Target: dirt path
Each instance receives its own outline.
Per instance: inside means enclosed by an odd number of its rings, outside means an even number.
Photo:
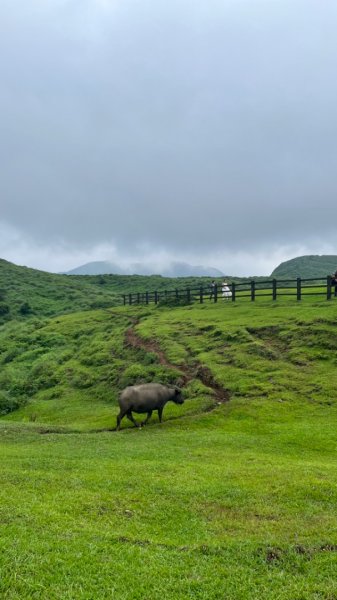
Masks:
[[[213,390],[215,401],[215,406],[229,401],[230,399],[229,392],[216,382],[211,372],[206,366],[200,364],[195,364],[193,368],[185,364],[179,366],[179,370],[183,373],[181,386],[185,385],[191,380],[197,378],[206,386]],[[155,340],[146,340],[140,337],[136,332],[134,328],[136,324],[135,322],[126,332],[125,344],[135,349],[146,350],[144,351],[155,353],[157,356],[161,365],[171,368],[177,369],[177,366],[170,363],[164,353],[161,349],[159,343]],[[210,410],[213,410],[213,406]]]

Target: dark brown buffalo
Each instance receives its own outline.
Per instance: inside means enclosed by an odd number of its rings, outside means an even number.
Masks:
[[[119,399],[120,412],[117,417],[117,425],[116,429],[119,430],[122,418],[126,415],[128,419],[132,421],[135,426],[139,426],[133,417],[132,412],[139,413],[147,413],[147,418],[140,424],[145,425],[148,421],[152,414],[153,410],[158,410],[159,421],[162,422],[162,414],[164,406],[168,401],[172,401],[178,404],[183,404],[182,392],[177,386],[168,386],[158,383],[147,383],[138,385],[130,386],[124,389],[121,393]]]

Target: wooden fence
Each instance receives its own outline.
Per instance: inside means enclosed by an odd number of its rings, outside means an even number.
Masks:
[[[327,300],[337,296],[337,286],[332,285],[332,280],[331,275],[323,278],[301,278],[282,280],[271,279],[263,281],[249,281],[238,283],[234,282],[228,283],[231,294],[227,299],[234,302],[241,298],[249,298],[252,302],[258,297],[269,296],[274,300],[282,296],[295,296],[299,302],[303,296],[325,296]],[[216,303],[219,299],[223,300],[221,284],[216,284],[212,291],[211,285],[201,285],[197,287],[189,287],[171,290],[150,291],[125,294],[122,295],[124,305],[145,304],[153,303],[157,304],[162,301],[183,301],[188,303],[197,301],[202,304],[206,299]]]

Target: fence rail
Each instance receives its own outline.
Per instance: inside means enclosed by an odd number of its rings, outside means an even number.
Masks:
[[[257,297],[269,296],[274,300],[281,296],[295,296],[299,302],[303,296],[325,296],[328,301],[337,296],[337,285],[333,284],[331,275],[323,278],[301,278],[281,280],[276,279],[261,281],[232,282],[228,283],[229,291],[226,296],[222,291],[221,284],[215,284],[214,288],[204,285],[182,288],[177,288],[173,290],[158,290],[125,294],[122,295],[124,305],[155,304],[172,299],[181,300],[188,302],[198,302],[202,304],[206,299],[215,303],[221,298],[235,302],[241,298],[250,298],[251,301],[255,301]]]

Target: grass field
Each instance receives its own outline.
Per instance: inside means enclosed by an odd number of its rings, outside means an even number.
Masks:
[[[180,308],[126,307],[62,315],[54,318],[9,323],[0,331],[1,389],[20,406],[0,419],[0,597],[8,599],[147,599],[231,599],[337,600],[337,405],[335,394],[337,384],[336,327],[337,303],[305,298],[300,304],[286,297],[274,304],[268,299],[251,302],[195,305]],[[166,406],[162,426],[155,417],[148,426],[138,430],[125,423],[122,432],[103,431],[115,427],[118,389],[129,383],[150,379],[178,382],[185,373],[190,374],[183,407]],[[207,368],[231,400],[218,406],[209,387],[200,379],[200,369]],[[126,344],[125,332],[131,328],[144,342],[144,350]],[[168,361],[164,364],[158,359],[159,348]]]

